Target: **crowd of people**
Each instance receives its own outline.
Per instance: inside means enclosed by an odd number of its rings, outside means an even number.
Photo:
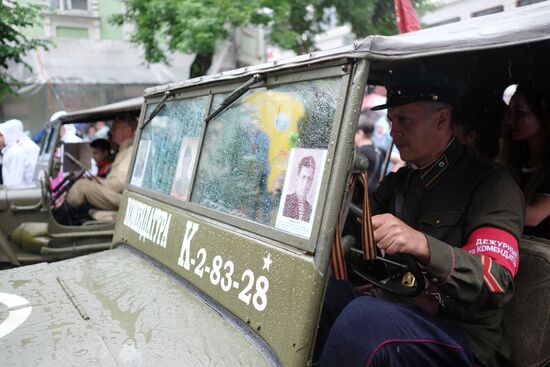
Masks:
[[[508,169],[523,192],[526,203],[524,234],[550,238],[550,137],[550,95],[544,89],[531,83],[519,84],[508,105],[501,96],[490,90],[478,89],[469,89],[453,107],[452,120],[454,135],[461,143],[471,147],[480,154],[503,165]],[[357,148],[369,158],[369,191],[373,193],[386,172],[396,172],[405,164],[398,146],[392,142],[392,136],[386,113],[377,109],[371,110],[375,105],[386,102],[386,89],[382,86],[371,87],[363,102],[363,111],[360,116],[355,138]],[[22,121],[13,119],[0,124],[0,144],[2,156],[2,183],[8,188],[21,188],[34,186],[33,178],[40,147],[24,134]],[[94,155],[91,173],[105,179],[113,162],[112,152],[118,143],[108,140],[112,135],[109,124],[99,121],[94,124],[63,124],[60,130],[61,142],[68,143],[90,141]],[[77,206],[81,200],[73,201],[75,189],[69,199]],[[101,207],[114,207],[103,202]],[[121,184],[116,184],[117,191]]]

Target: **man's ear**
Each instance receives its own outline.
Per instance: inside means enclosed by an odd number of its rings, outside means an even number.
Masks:
[[[438,128],[447,128],[452,125],[451,124],[451,112],[449,109],[445,108],[441,108],[436,112],[438,112],[437,119]]]

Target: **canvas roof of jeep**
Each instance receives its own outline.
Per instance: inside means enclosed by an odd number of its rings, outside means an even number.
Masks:
[[[120,113],[138,110],[143,103],[143,96],[133,98],[116,102],[109,104],[92,108],[70,112],[65,115],[59,117],[59,120],[63,123],[71,123],[78,122],[82,119],[92,117],[97,120],[104,118],[112,117],[114,113]]]

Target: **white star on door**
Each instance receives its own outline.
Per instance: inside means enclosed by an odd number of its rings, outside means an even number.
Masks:
[[[266,258],[265,256],[263,259],[264,263],[262,269],[262,270],[266,270],[268,271],[270,270],[270,266],[272,263],[271,257],[269,252]]]

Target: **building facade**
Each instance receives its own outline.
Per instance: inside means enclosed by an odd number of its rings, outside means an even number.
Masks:
[[[509,11],[518,8],[547,0],[485,0],[481,1],[477,0],[434,0],[433,3],[438,7],[433,11],[429,12],[422,16],[421,21],[424,26],[431,27],[456,22],[463,21],[468,19],[505,11]]]

